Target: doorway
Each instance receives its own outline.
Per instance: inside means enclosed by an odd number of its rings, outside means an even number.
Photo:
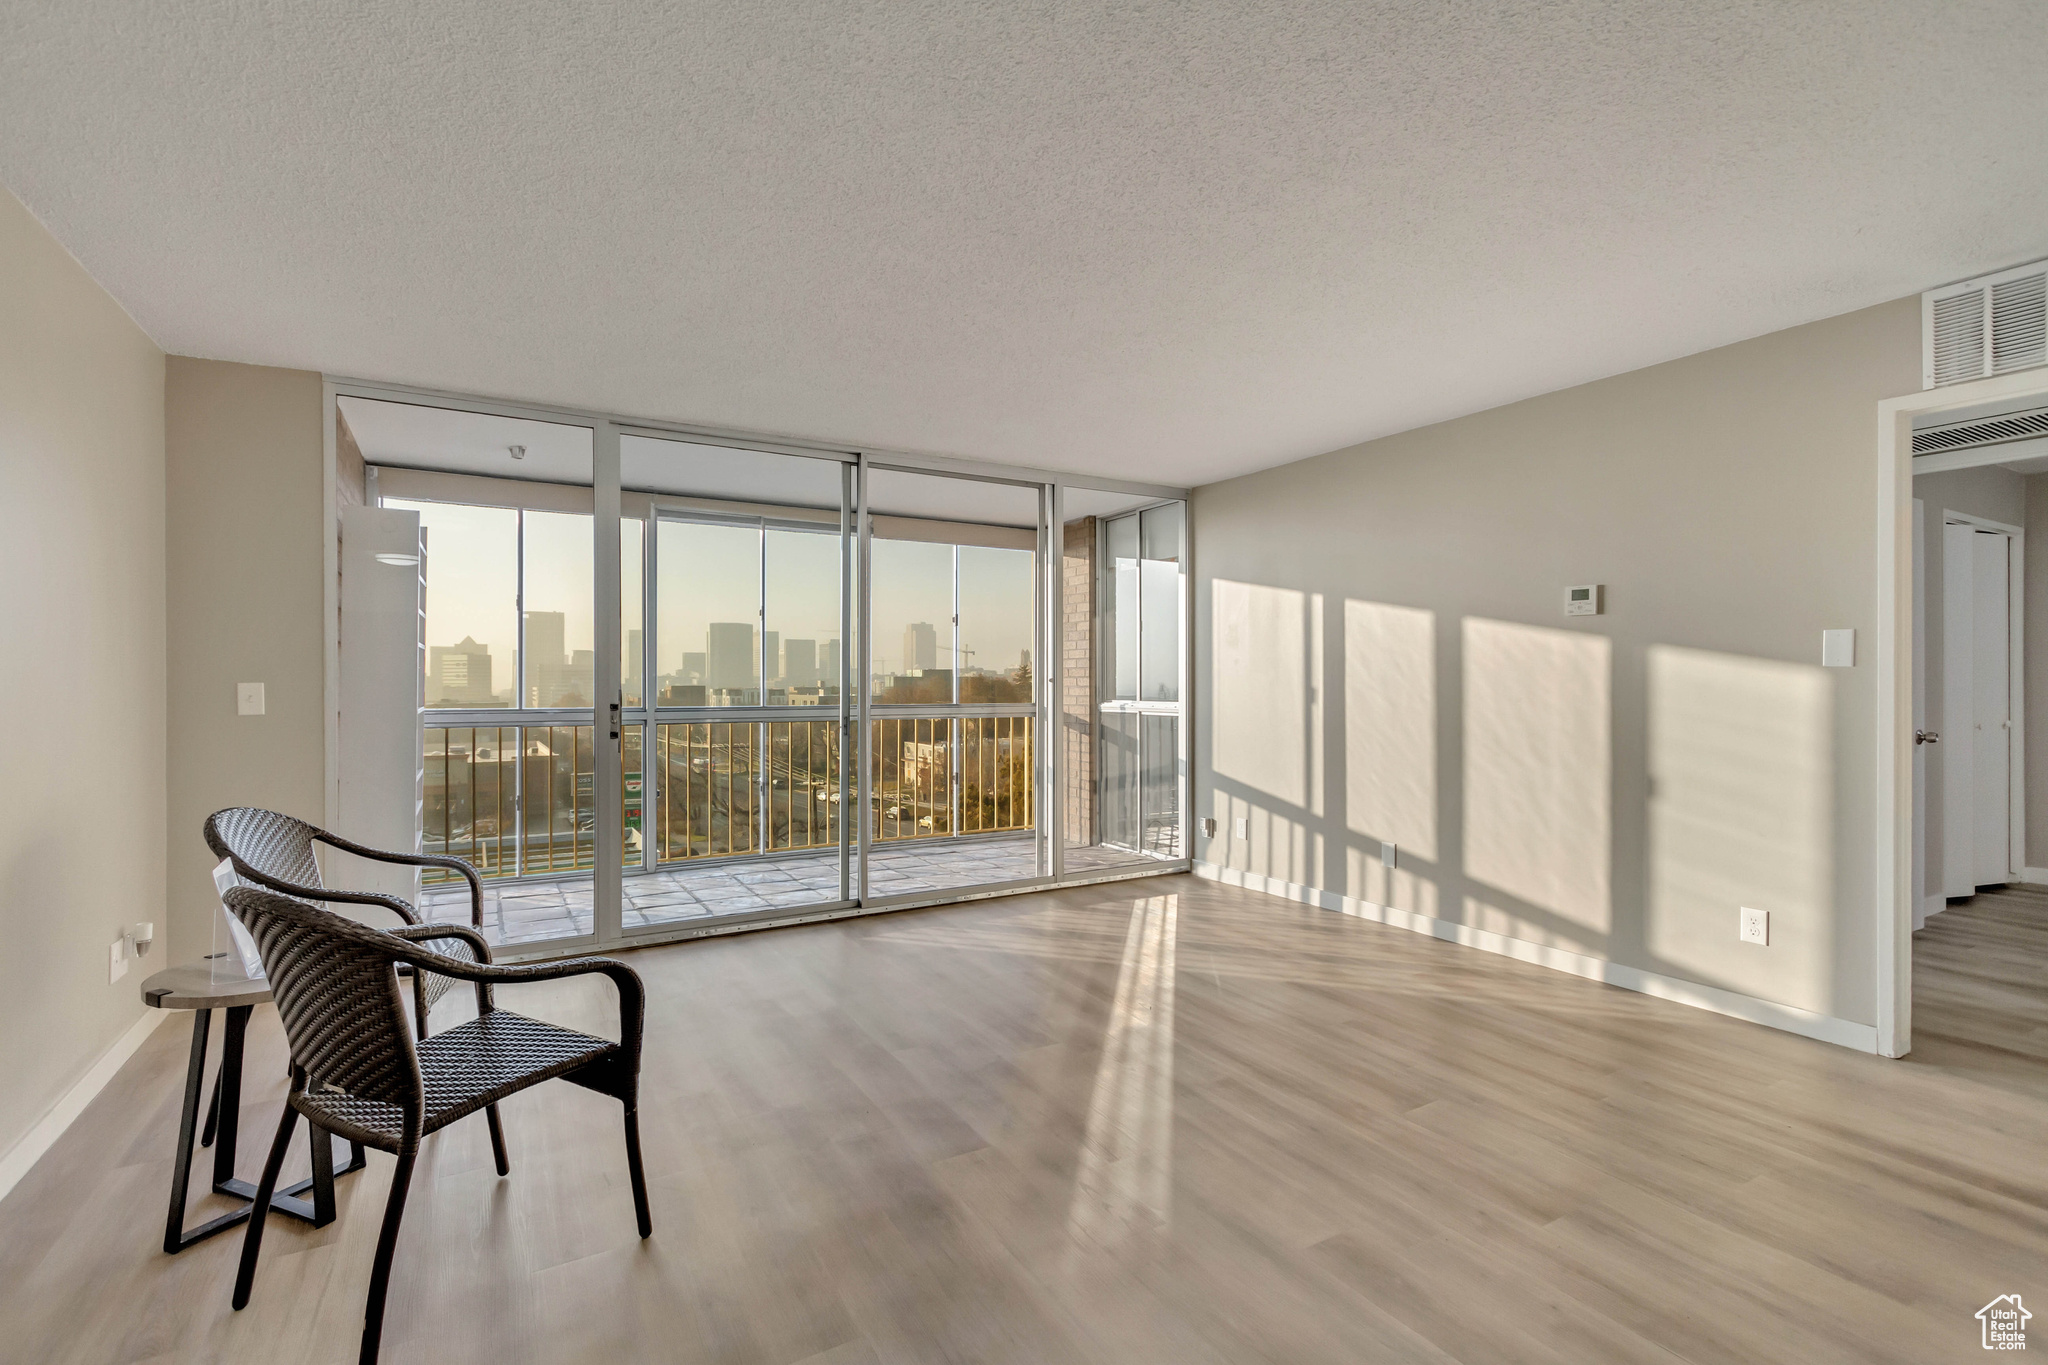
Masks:
[[[1892,530],[1880,539],[1876,683],[1881,742],[1878,752],[1877,1006],[1874,1051],[1900,1057],[1913,1049],[1916,936],[1930,934],[1928,971],[1954,970],[1951,912],[1968,901],[1971,921],[2008,913],[2003,901],[2032,893],[1985,889],[2048,881],[2048,827],[2029,833],[2028,807],[2048,813],[2048,800],[2029,800],[2028,679],[2036,671],[2035,696],[2048,684],[2048,655],[2037,670],[2026,656],[2048,644],[2048,629],[2027,630],[2029,600],[2048,605],[2048,584],[2027,593],[2026,531],[2048,523],[2047,395],[2039,372],[2010,374],[1879,403],[1880,524]],[[1937,1028],[1954,1028],[1953,998],[1943,993],[1940,1003],[1951,1012]],[[2048,775],[2048,755],[2034,755],[2033,769]]]

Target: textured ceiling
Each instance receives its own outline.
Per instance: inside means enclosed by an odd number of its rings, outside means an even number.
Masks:
[[[0,0],[0,177],[167,350],[822,439],[1195,484],[1855,308],[2048,253],[2048,28],[2038,0],[1981,3],[1307,3],[1034,4],[1019,0],[815,4],[380,0],[362,4]]]

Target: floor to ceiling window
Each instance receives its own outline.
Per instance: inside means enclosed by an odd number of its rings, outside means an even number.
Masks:
[[[394,515],[416,517],[423,539],[418,798],[420,846],[469,859],[487,879],[487,933],[521,952],[888,906],[1183,863],[1185,533],[1178,499],[1089,488],[1057,477],[720,441],[600,420],[549,425],[519,410],[470,411],[459,401],[344,392],[337,398],[337,467],[358,459],[363,497]],[[419,890],[434,918],[467,918],[464,884],[430,879]]]

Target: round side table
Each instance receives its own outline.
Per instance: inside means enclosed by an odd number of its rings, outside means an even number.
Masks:
[[[193,1029],[163,1250],[172,1254],[245,1221],[252,1210],[256,1187],[234,1176],[238,1133],[245,1032],[254,1007],[272,1000],[268,980],[214,981],[206,963],[167,968],[148,977],[141,985],[142,1002],[154,1008],[193,1011]],[[335,1218],[333,1138],[315,1127],[311,1132],[313,1176],[273,1195],[271,1208],[321,1227]],[[200,1145],[214,1148],[212,1190],[244,1200],[243,1206],[187,1230],[185,1223],[195,1134]],[[213,1010],[227,1011],[221,1058],[203,1134],[198,1134],[200,1102]],[[364,1149],[355,1144],[344,1173],[364,1168]],[[312,1202],[297,1197],[311,1190]]]

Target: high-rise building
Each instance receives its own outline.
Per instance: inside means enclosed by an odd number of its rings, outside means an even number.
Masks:
[[[713,689],[750,689],[759,687],[754,625],[746,623],[712,623],[707,630],[707,669],[706,684]]]
[[[817,641],[810,639],[792,639],[782,642],[783,658],[782,677],[786,685],[792,687],[814,686],[819,680],[818,672]]]
[[[683,685],[703,685],[707,669],[707,655],[702,652],[685,652],[682,656],[681,667],[675,681]]]
[[[530,669],[533,665],[562,664],[567,663],[566,634],[566,618],[563,612],[529,611],[525,613],[524,661]]]
[[[903,650],[903,670],[907,672],[935,668],[937,664],[937,632],[932,624],[920,622],[911,624],[905,628]]]
[[[826,685],[837,688],[841,672],[840,641],[836,639],[830,639],[823,642],[818,655],[818,681]]]
[[[764,635],[763,661],[766,675],[762,680],[764,686],[774,684],[781,676],[780,637],[777,631],[766,631]]]
[[[430,646],[426,699],[428,706],[493,706],[499,704],[492,690],[492,660],[487,647],[466,636],[454,646]]]

